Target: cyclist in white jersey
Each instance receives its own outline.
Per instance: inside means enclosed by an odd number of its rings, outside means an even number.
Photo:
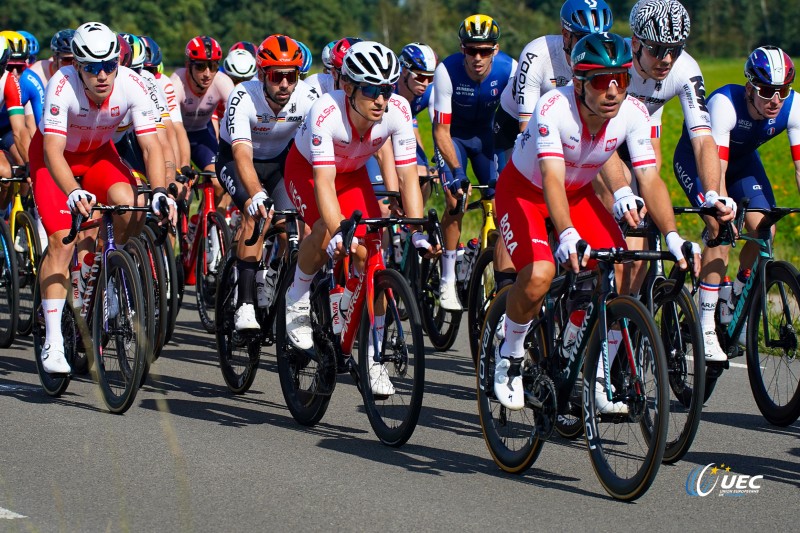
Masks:
[[[678,0],[640,0],[631,10],[630,23],[633,35],[631,41],[634,57],[630,94],[644,103],[651,114],[652,126],[651,136],[659,169],[662,161],[660,142],[661,117],[665,102],[677,96],[683,110],[685,124],[691,143],[700,179],[705,193],[703,205],[719,209],[717,219],[705,217],[709,238],[716,237],[720,222],[730,221],[735,214],[735,203],[727,196],[716,145],[712,134],[710,116],[706,106],[703,76],[696,61],[683,50],[690,31],[690,19],[687,11]],[[707,248],[702,255],[702,278],[704,282],[700,292],[701,316],[705,313],[704,330],[713,331],[713,313],[718,297],[718,286],[724,273],[723,251],[719,248]],[[718,359],[721,351],[715,335],[704,335],[706,354]],[[646,272],[640,265],[632,275],[631,282],[635,288]],[[630,247],[641,247],[645,244],[640,240],[635,244],[629,240]]]
[[[69,29],[62,29],[55,33],[51,40],[50,44],[53,56],[48,59],[39,60],[30,67],[32,71],[36,73],[45,86],[53,75],[61,68],[72,64],[74,58],[71,48],[71,43],[75,30]]]
[[[540,98],[526,130],[518,137],[511,162],[502,172],[498,182],[496,202],[502,238],[519,274],[507,302],[504,338],[498,349],[494,388],[497,399],[508,409],[522,409],[524,403],[520,366],[524,349],[523,342],[532,319],[538,314],[555,273],[555,263],[548,242],[545,219],[549,217],[560,237],[555,259],[577,273],[579,266],[576,247],[581,238],[596,248],[625,247],[618,224],[596,197],[592,184],[601,168],[622,143],[630,148],[634,169],[654,221],[665,234],[669,249],[686,269],[681,248],[685,241],[678,235],[668,191],[656,170],[654,153],[649,140],[649,116],[643,104],[625,94],[630,78],[627,68],[631,61],[631,48],[621,36],[597,32],[581,39],[573,48],[574,86],[554,89]],[[614,215],[634,227],[639,221],[638,203],[644,201],[633,193],[621,168],[618,173],[605,175],[606,184],[615,192]],[[608,402],[604,388],[598,387],[597,402],[602,412],[627,413],[626,404]],[[583,267],[588,265],[588,248],[583,258]],[[610,342],[613,335],[620,336],[620,331],[609,331]]]
[[[101,23],[90,22],[80,25],[71,43],[76,65],[62,68],[53,77],[47,89],[44,116],[31,144],[31,174],[35,199],[49,238],[48,252],[40,265],[40,282],[46,326],[46,337],[42,357],[44,369],[52,373],[67,373],[71,370],[65,358],[61,324],[61,315],[68,287],[67,269],[75,244],[63,245],[62,240],[70,228],[72,212],[89,216],[91,207],[97,200],[110,205],[137,203],[134,179],[115,151],[110,139],[129,109],[133,111],[134,128],[143,149],[148,175],[154,188],[153,211],[158,215],[166,214],[175,221],[175,203],[166,197],[164,159],[157,137],[152,105],[141,78],[128,68],[118,66],[120,46],[117,35]],[[130,224],[130,216],[123,216],[114,221],[118,241],[122,242],[137,229]],[[168,203],[170,213],[159,213],[162,198]]]
[[[328,58],[330,63],[330,67],[327,72],[320,73],[309,76],[304,81],[310,85],[321,95],[340,89],[339,84],[341,73],[343,58],[348,49],[354,44],[361,41],[361,38],[350,37],[346,37],[336,41],[331,48]],[[325,61],[323,57],[323,65]]]
[[[262,41],[257,53],[258,78],[237,85],[229,97],[221,125],[220,152],[216,162],[218,177],[244,217],[237,249],[238,288],[237,307],[234,317],[234,327],[238,332],[260,330],[255,311],[254,285],[257,268],[263,246],[262,237],[250,247],[245,244],[246,238],[253,233],[254,218],[272,216],[265,204],[270,198],[274,208],[281,210],[291,209],[293,205],[286,192],[284,181],[284,165],[294,136],[317,98],[313,89],[298,78],[303,59],[302,52],[296,41],[285,35],[273,35]]]
[[[339,258],[343,252],[340,222],[359,209],[368,217],[380,217],[378,204],[365,168],[366,161],[387,141],[392,141],[405,214],[412,217],[422,217],[423,205],[416,169],[416,144],[408,101],[392,92],[400,74],[399,61],[391,50],[376,42],[362,41],[350,47],[344,58],[342,69],[343,90],[324,95],[314,104],[305,122],[298,132],[286,163],[286,187],[290,197],[306,223],[312,225],[312,231],[301,244],[293,283],[286,295],[286,315],[288,340],[301,349],[310,349],[313,344],[310,316],[309,290],[312,279],[329,257]],[[393,395],[394,389],[383,365],[374,362],[370,367],[370,384],[376,394]],[[415,229],[411,237],[416,249],[433,251],[425,235]],[[375,327],[381,330],[385,319],[385,310],[376,306]],[[350,250],[356,251],[366,228],[359,226]],[[363,272],[365,255],[360,253],[354,263],[357,272]]]

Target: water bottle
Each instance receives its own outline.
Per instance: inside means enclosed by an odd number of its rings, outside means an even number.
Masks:
[[[458,281],[463,281],[462,269],[464,262],[464,258],[466,251],[464,244],[459,242],[456,252],[455,272]]]
[[[476,237],[468,242],[465,250],[463,259],[461,263],[459,281],[467,281],[471,272],[472,266],[478,254],[479,246],[479,241]]]
[[[199,215],[195,214],[190,217],[188,225],[187,233],[186,238],[187,238],[187,242],[191,243],[193,241],[198,221],[198,216]]]
[[[729,299],[728,304],[731,312],[735,309],[736,303],[743,290],[744,286],[749,278],[751,274],[751,269],[743,269],[738,272],[736,278],[733,283],[733,290],[732,288],[733,297]]]
[[[360,281],[359,277],[355,276],[348,280],[343,291],[339,307],[341,316],[344,317],[349,311],[351,300],[356,287]]]
[[[570,353],[577,339],[577,336],[586,313],[586,309],[577,309],[570,314],[570,316],[563,334],[561,353],[563,357],[568,359],[570,357]]]
[[[402,263],[403,253],[403,245],[401,241],[400,231],[398,227],[398,230],[393,233],[392,240],[392,244],[394,256],[394,260],[397,265],[399,265]]]
[[[732,291],[732,284],[729,277],[725,276],[722,281],[719,291],[719,297],[718,306],[720,310],[720,320],[721,324],[727,324],[731,322],[732,318],[732,308],[729,303],[731,299]]]
[[[341,303],[345,289],[338,285],[331,290],[329,295],[331,315],[332,327],[334,334],[339,335],[343,329],[344,319],[341,312]]]
[[[74,309],[80,309],[83,305],[83,300],[81,294],[80,280],[82,265],[74,265],[71,269],[72,304]]]
[[[267,269],[262,269],[258,271],[256,277],[258,305],[262,307],[270,308],[274,300],[275,291],[278,275],[277,267],[278,265],[276,261],[273,265],[272,262]]]

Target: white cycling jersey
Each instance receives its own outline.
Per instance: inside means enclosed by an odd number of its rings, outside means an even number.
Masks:
[[[529,42],[525,47],[520,55],[513,82],[507,85],[501,96],[501,107],[510,115],[521,121],[529,121],[540,96],[557,87],[564,87],[572,82],[572,70],[564,50],[563,36],[559,35],[546,35]]]
[[[157,128],[164,128],[163,120],[170,118],[166,102],[166,98],[151,72],[143,70],[138,74],[144,82],[153,107],[153,111]],[[117,128],[113,138],[113,142],[117,143],[126,133],[133,124],[132,111],[129,109],[123,120]]]
[[[312,87],[320,95],[329,93],[335,90],[333,76],[329,73],[318,73],[307,77],[304,81]]]
[[[225,114],[221,123],[220,132],[221,139],[232,145],[243,142],[252,144],[254,159],[266,160],[275,158],[285,150],[318,97],[315,90],[303,81],[299,80],[287,104],[276,114],[270,107],[265,97],[263,83],[256,78],[242,83],[236,86],[228,99]]]
[[[234,86],[230,78],[224,75],[215,76],[209,88],[202,94],[197,94],[191,86],[195,83],[187,78],[187,68],[179,68],[171,76],[174,86],[176,97],[176,105],[180,104],[184,127],[187,132],[201,131],[207,128],[217,107],[220,102],[226,102]]]
[[[638,99],[645,104],[651,117],[652,137],[660,137],[660,129],[662,121],[663,107],[665,103],[674,97],[678,95],[683,111],[685,122],[690,138],[711,134],[711,124],[710,117],[705,100],[705,89],[703,77],[697,62],[687,53],[683,52],[674,63],[673,67],[663,81],[656,81],[652,79],[645,80],[633,65],[630,70],[631,76],[631,84],[628,89],[628,94]]]
[[[42,85],[46,87],[47,83],[54,73],[52,70],[54,67],[54,62],[52,58],[47,59],[39,60],[29,67],[33,72],[37,74],[42,82]]]
[[[173,123],[183,122],[180,106],[177,105],[177,97],[176,97],[174,85],[170,77],[160,73],[156,73],[154,76],[157,83],[164,93],[166,100],[168,112]]]
[[[546,159],[563,159],[566,166],[565,187],[567,191],[580,189],[593,181],[603,165],[623,143],[627,142],[634,168],[655,166],[656,161],[650,137],[650,126],[648,112],[641,102],[629,96],[623,101],[617,116],[608,120],[598,133],[593,136],[585,129],[585,125],[579,114],[579,103],[575,100],[574,87],[570,86],[555,89],[540,98],[526,129],[516,140],[512,160],[516,168],[538,188],[542,189],[542,177],[539,161]]]
[[[416,165],[416,140],[413,129],[413,121],[407,100],[399,95],[393,93],[387,104],[388,109],[381,120],[374,123],[364,136],[360,136],[354,131],[349,116],[352,111],[345,92],[341,90],[322,95],[313,105],[305,121],[295,136],[295,145],[304,158],[315,167],[335,166],[337,171],[343,173],[353,172],[364,166],[369,158],[374,155],[391,136],[396,166]]]
[[[76,153],[90,152],[111,141],[116,129],[130,109],[132,114],[134,129],[137,136],[152,134],[156,133],[155,111],[144,81],[132,70],[122,66],[118,68],[112,92],[99,107],[87,97],[83,84],[73,66],[67,66],[59,70],[53,77],[47,88],[43,117],[38,127],[43,135],[61,135],[67,138],[66,151]]]

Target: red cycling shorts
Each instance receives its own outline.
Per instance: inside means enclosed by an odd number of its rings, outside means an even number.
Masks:
[[[300,214],[307,225],[312,226],[319,219],[320,215],[314,190],[313,167],[292,144],[285,163],[284,182],[287,193],[294,206]],[[363,213],[365,218],[380,218],[382,214],[365,166],[352,172],[346,173],[337,173],[335,180],[335,188],[341,212],[344,217],[350,217],[355,210],[359,210]],[[356,236],[361,237],[366,234],[366,226],[360,224],[356,231]]]
[[[521,174],[512,162],[508,162],[497,182],[495,202],[501,234],[517,271],[536,261],[547,261],[555,264],[553,253],[549,246],[545,220],[550,217],[542,191]],[[577,190],[567,192],[571,219],[575,229],[583,239],[593,248],[626,247],[625,241],[617,223],[596,196],[591,183]]]
[[[107,193],[111,186],[120,182],[128,184],[135,188],[137,184],[129,169],[121,160],[113,144],[110,142],[92,151],[82,153],[64,152],[64,156],[73,174],[83,189],[95,195],[99,203],[108,203]],[[44,227],[48,235],[70,228],[72,217],[67,205],[67,195],[57,185],[45,165],[43,150],[43,136],[38,130],[32,139],[29,151],[30,169],[34,198]]]

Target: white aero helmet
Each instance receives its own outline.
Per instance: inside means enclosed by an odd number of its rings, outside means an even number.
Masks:
[[[223,63],[224,68],[226,73],[233,77],[250,79],[254,77],[256,73],[256,61],[254,57],[249,51],[242,49],[237,49],[229,52]]]
[[[116,34],[105,25],[98,22],[87,22],[78,27],[72,39],[71,48],[76,61],[85,63],[100,62],[118,58],[120,53],[120,45]]]
[[[630,24],[633,34],[641,39],[662,44],[676,44],[685,43],[690,33],[690,17],[684,6],[677,0],[639,0],[632,9],[630,16]]]
[[[330,41],[323,49],[321,55],[321,59],[323,64],[325,68],[329,70],[333,68],[331,60],[331,53],[333,48],[338,41]]]
[[[347,50],[343,60],[342,73],[355,83],[360,84],[364,83],[374,85],[396,84],[400,75],[400,66],[398,58],[391,49],[379,43],[372,41],[362,41],[354,44]]]

